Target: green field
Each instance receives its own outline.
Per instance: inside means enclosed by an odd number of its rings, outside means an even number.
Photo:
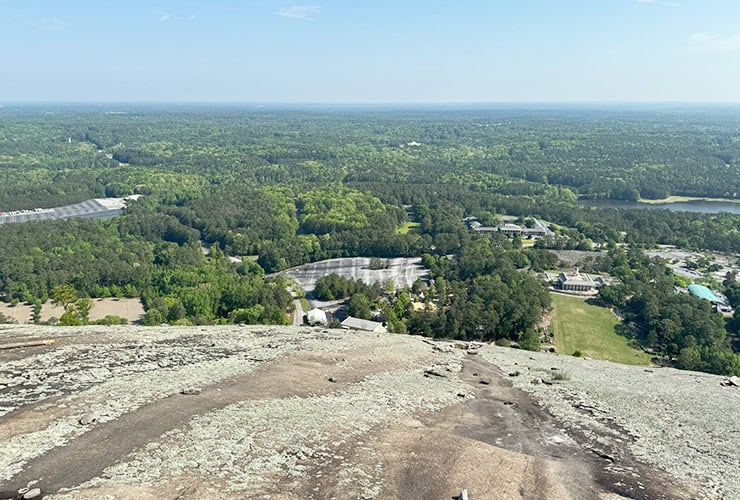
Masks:
[[[396,234],[405,234],[414,233],[419,231],[420,223],[416,222],[406,222],[400,227],[396,229]]]
[[[557,352],[565,354],[572,354],[578,350],[585,356],[597,359],[608,360],[625,364],[644,365],[650,364],[650,355],[630,347],[627,339],[617,334],[615,330],[618,320],[610,309],[588,304],[584,298],[566,296],[559,294],[551,294],[554,313],[552,324],[554,331],[554,341]]]

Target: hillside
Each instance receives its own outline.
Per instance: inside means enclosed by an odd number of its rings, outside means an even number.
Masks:
[[[737,475],[740,465],[740,388],[721,386],[722,377],[663,368],[648,368],[494,347],[431,341],[418,337],[287,327],[93,327],[63,328],[0,326],[0,343],[55,338],[55,345],[0,351],[0,498],[16,496],[18,488],[39,488],[47,498],[270,498],[274,499],[335,498],[451,498],[465,488],[472,498],[636,498],[641,499],[740,498]]]

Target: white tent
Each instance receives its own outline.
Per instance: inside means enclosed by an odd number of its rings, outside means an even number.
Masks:
[[[307,321],[309,325],[325,325],[328,323],[326,314],[322,309],[314,308],[307,313]]]

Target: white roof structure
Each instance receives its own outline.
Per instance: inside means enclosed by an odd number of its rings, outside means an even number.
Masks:
[[[600,285],[596,282],[588,275],[577,272],[573,274],[560,273],[560,281],[564,284],[578,286],[582,286],[595,287]]]
[[[373,332],[380,333],[386,333],[387,329],[382,325],[382,323],[356,318],[350,316],[345,319],[341,324],[343,328],[348,329],[360,330]]]
[[[307,320],[309,325],[315,325],[320,324],[324,325],[328,324],[326,313],[322,309],[314,308],[307,313]]]

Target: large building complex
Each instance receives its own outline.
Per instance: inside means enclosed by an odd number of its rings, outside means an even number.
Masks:
[[[24,210],[0,213],[0,224],[15,223],[21,223],[35,221],[62,219],[85,218],[105,218],[117,216],[122,214],[128,200],[137,199],[142,195],[134,195],[123,198],[104,198],[92,199],[76,204],[53,208],[45,209],[40,208],[29,210]]]
[[[548,272],[544,273],[546,282],[550,282],[554,289],[570,292],[587,293],[594,294],[604,285],[617,283],[618,279],[607,276],[593,275],[581,273],[576,269],[574,273],[568,273],[564,272],[556,273]]]
[[[552,235],[553,234],[544,221],[539,219],[533,219],[533,227],[529,228],[513,223],[506,223],[496,226],[484,226],[479,221],[474,218],[470,218],[465,220],[469,228],[475,232],[482,233],[499,232],[508,236],[519,236],[527,238],[538,238]]]

